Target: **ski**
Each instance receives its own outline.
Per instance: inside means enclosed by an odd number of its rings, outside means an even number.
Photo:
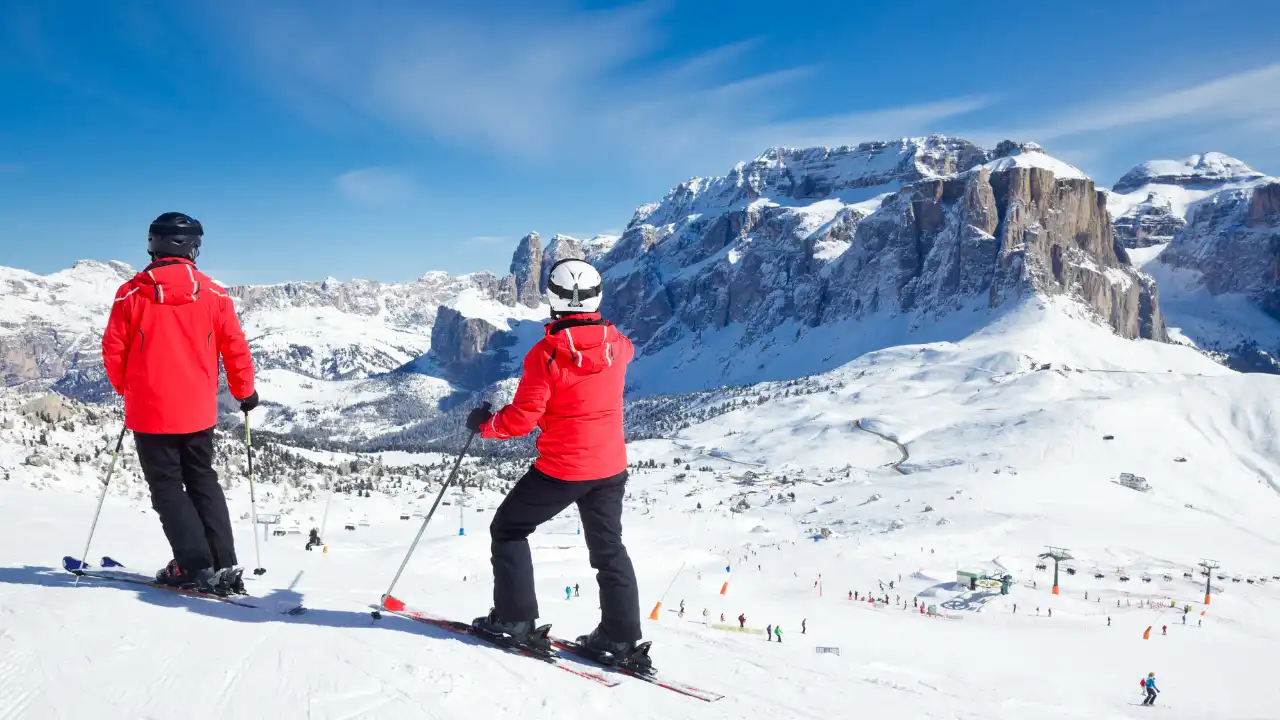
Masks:
[[[95,570],[91,565],[66,555],[63,559],[63,569],[80,577],[89,578],[149,587],[172,592],[185,596],[203,598],[250,609],[267,610],[262,606],[238,599],[235,597],[202,591],[194,588],[185,588],[166,585],[156,582],[154,578],[126,570],[124,565],[105,556],[101,566]],[[298,615],[304,613],[306,609],[302,604],[281,612],[287,615]]]
[[[708,702],[713,702],[723,699],[723,695],[683,683],[664,679],[654,670],[644,671],[617,663],[607,654],[598,653],[575,642],[551,637],[553,647],[560,651],[615,672],[691,697]]]
[[[482,632],[466,623],[435,617],[409,608],[401,601],[393,597],[386,597],[381,605],[370,606],[375,608],[374,619],[380,617],[379,613],[384,612],[413,621],[434,626],[461,635],[477,638],[507,652],[536,659],[580,677],[592,680],[607,687],[616,687],[621,682],[602,673],[578,669],[561,663],[554,654],[545,655],[521,645],[513,643],[501,637]]]

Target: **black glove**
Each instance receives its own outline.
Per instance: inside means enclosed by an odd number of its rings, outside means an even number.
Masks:
[[[485,401],[482,406],[474,409],[468,414],[465,425],[470,432],[475,433],[479,433],[483,424],[490,420],[493,415],[491,411],[491,404]]]
[[[259,396],[256,390],[249,396],[240,400],[240,408],[242,412],[247,413],[256,408],[259,404]]]

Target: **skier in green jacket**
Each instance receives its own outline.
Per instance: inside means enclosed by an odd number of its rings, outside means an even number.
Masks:
[[[777,640],[780,644],[782,641],[782,631],[780,625],[776,625],[774,628],[774,632],[777,638]]]

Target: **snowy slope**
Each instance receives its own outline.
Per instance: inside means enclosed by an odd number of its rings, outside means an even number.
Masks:
[[[1280,446],[1271,404],[1280,378],[1231,373],[1187,347],[1121,339],[1083,319],[1070,303],[1027,303],[978,333],[952,342],[884,349],[820,376],[826,391],[789,394],[777,387],[721,391],[746,403],[666,439],[632,443],[631,462],[655,460],[666,467],[633,472],[626,512],[626,539],[637,567],[644,613],[662,598],[660,621],[644,621],[658,667],[676,677],[728,695],[712,706],[631,681],[611,690],[399,619],[370,622],[366,607],[383,593],[418,525],[397,517],[423,493],[338,496],[328,510],[327,553],[302,551],[305,534],[269,538],[262,547],[267,574],[250,587],[270,608],[304,600],[311,612],[290,618],[118,586],[72,582],[55,568],[60,555],[77,553],[95,500],[90,492],[36,492],[19,483],[0,481],[0,714],[8,718],[80,717],[467,718],[828,718],[844,716],[1037,719],[1146,717],[1133,683],[1154,669],[1163,690],[1156,713],[1179,719],[1270,717],[1270,657],[1280,642],[1272,620],[1280,607],[1280,581],[1258,586],[1229,579],[1280,576]],[[489,608],[487,523],[500,494],[472,489],[465,505],[441,507],[396,593],[413,604],[464,620]],[[531,537],[544,618],[567,636],[590,629],[598,612],[587,558],[570,509]],[[167,561],[158,524],[142,499],[111,495],[103,512],[94,550],[150,568]],[[1062,576],[1062,596],[1050,595],[1051,575],[1033,569],[1046,543],[1070,548],[1078,574]],[[749,626],[782,625],[783,644],[702,626],[702,609],[715,621],[745,613]],[[1015,576],[1009,597],[955,586],[956,567]],[[1221,561],[1227,580],[1214,579],[1213,605],[1203,606],[1203,583],[1182,578],[1204,555]],[[326,505],[321,497],[288,503],[300,525],[319,524]],[[1144,475],[1154,488],[1144,494],[1113,483],[1121,471]],[[878,594],[884,582],[888,606],[848,601],[847,593]],[[248,522],[236,525],[242,561],[252,562]],[[896,604],[914,598],[939,609],[935,619]],[[249,509],[242,484],[231,491],[233,518]],[[904,444],[910,456],[896,472],[897,447],[852,422]],[[371,526],[342,532],[334,519],[367,518]],[[583,596],[565,601],[563,587],[581,583]],[[1170,603],[1193,608],[1186,628]]]

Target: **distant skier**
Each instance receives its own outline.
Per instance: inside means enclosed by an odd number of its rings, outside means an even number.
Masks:
[[[579,584],[575,583],[573,587],[573,592],[575,597],[579,597],[580,596],[579,591]]]
[[[475,619],[475,626],[545,648],[551,647],[546,636],[533,634],[539,614],[528,536],[539,526],[576,502],[592,567],[597,570],[601,616],[600,625],[578,642],[647,667],[649,658],[635,656],[636,644],[642,636],[637,582],[633,565],[622,540],[621,518],[628,474],[622,412],[626,369],[634,354],[633,343],[598,313],[604,288],[600,273],[585,260],[565,258],[552,265],[546,277],[547,297],[553,320],[545,326],[544,337],[525,355],[522,374],[512,402],[494,414],[486,406],[474,409],[467,417],[466,428],[486,438],[505,439],[523,436],[540,427],[537,461],[509,492],[491,522],[494,607],[488,616]]]
[[[1155,672],[1150,672],[1143,684],[1146,692],[1146,697],[1142,704],[1148,706],[1153,706],[1157,695],[1160,691],[1156,686]]]
[[[572,587],[567,585],[565,589],[566,593],[566,601],[571,600],[572,594]]]
[[[807,618],[803,619],[802,620],[802,634],[807,634]]]
[[[305,548],[308,552],[314,547],[320,546],[323,544],[318,533],[318,529],[313,527],[310,531],[308,541]]]
[[[1187,620],[1187,616],[1184,612],[1184,614],[1182,617],[1182,623],[1185,627]]]
[[[105,374],[113,389],[124,398],[125,426],[133,432],[140,466],[174,558],[155,575],[158,582],[169,585],[243,593],[228,507],[213,462],[220,358],[230,391],[245,414],[259,405],[250,350],[227,291],[195,268],[204,230],[199,222],[183,213],[169,212],[158,216],[149,226],[147,250],[152,262],[117,290],[101,345]]]
[[[1162,628],[1162,635],[1167,635],[1167,625],[1163,625]]]
[[[1111,627],[1112,621],[1112,619],[1109,615],[1107,618],[1107,626],[1110,627]]]
[[[766,637],[767,641],[772,641],[773,628],[772,624],[768,624],[766,630]]]
[[[854,595],[853,591],[850,590],[848,593],[848,597],[849,601],[854,599]]]
[[[782,633],[781,626],[779,625],[774,627],[774,632],[776,636],[778,642],[781,643],[782,641]]]
[[[745,629],[745,623],[746,621],[745,614],[741,614],[737,617],[740,624],[740,629]],[[722,617],[723,619],[723,614]]]
[[[709,624],[709,610],[705,608],[702,612],[703,621],[705,625]]]

